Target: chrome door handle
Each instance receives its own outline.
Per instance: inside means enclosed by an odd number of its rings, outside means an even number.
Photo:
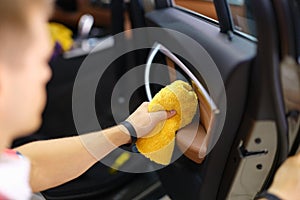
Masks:
[[[203,86],[198,80],[192,72],[169,50],[161,44],[157,42],[155,42],[147,60],[146,65],[144,77],[146,93],[149,101],[151,101],[152,97],[150,87],[150,80],[149,82],[150,77],[150,73],[151,65],[155,56],[157,53],[159,51],[169,58],[174,62],[185,72],[198,88],[198,91],[201,92],[205,99],[209,104],[213,113],[217,114],[220,112],[215,103],[211,97]]]

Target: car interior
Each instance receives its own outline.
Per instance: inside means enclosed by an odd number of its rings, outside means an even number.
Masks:
[[[272,0],[268,1],[254,0],[115,0],[106,1],[101,0],[92,2],[111,8],[111,27],[108,33],[98,36],[86,36],[85,41],[100,43],[100,48],[90,54],[95,44],[91,44],[90,49],[83,51],[80,46],[54,58],[49,62],[53,75],[47,86],[48,100],[43,116],[43,123],[40,129],[33,135],[15,140],[14,147],[33,141],[77,135],[77,128],[74,121],[72,108],[73,88],[79,70],[88,56],[91,64],[101,68],[103,64],[96,62],[97,58],[104,58],[125,45],[149,43],[149,47],[132,50],[118,57],[108,66],[99,80],[95,97],[95,107],[99,123],[103,129],[119,123],[114,116],[116,111],[121,116],[117,119],[124,119],[126,113],[133,112],[143,101],[149,101],[149,91],[153,96],[164,86],[160,84],[148,84],[148,94],[146,84],[139,86],[139,78],[142,82],[151,53],[158,43],[166,49],[153,56],[151,64],[160,64],[170,67],[162,73],[159,68],[152,67],[149,77],[158,82],[167,84],[182,78],[193,84],[198,97],[200,120],[192,122],[199,128],[196,135],[190,136],[188,129],[177,132],[175,152],[181,152],[182,156],[175,158],[171,164],[155,171],[144,173],[131,173],[113,169],[99,162],[78,178],[60,186],[41,192],[41,196],[46,200],[121,199],[150,200],[154,199],[229,200],[253,199],[261,191],[269,187],[275,172],[282,162],[299,151],[300,137],[300,108],[297,104],[299,98],[296,94],[300,92],[300,4],[299,0]],[[136,79],[125,84],[117,94],[113,94],[114,88],[122,76],[138,66],[142,66],[142,70],[135,72]],[[173,31],[187,36],[192,39],[195,45],[183,42],[177,38]],[[148,32],[142,35],[130,30],[147,28]],[[130,96],[126,95],[132,85],[138,85],[137,89]],[[82,87],[89,87],[89,75],[83,80]],[[199,92],[199,85],[203,86],[202,90],[208,91],[208,97]],[[125,31],[124,42],[115,36]],[[208,138],[205,151],[203,156],[203,138]],[[152,31],[161,28],[161,35],[155,35]],[[93,131],[95,127],[87,125],[86,131]],[[129,102],[129,108],[124,106],[123,102]],[[219,75],[211,75],[215,69]],[[112,100],[113,95],[117,95],[116,100]],[[181,73],[174,74],[172,69]],[[84,123],[89,124],[89,118]]]

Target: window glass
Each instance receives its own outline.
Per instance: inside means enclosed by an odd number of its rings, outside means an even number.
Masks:
[[[213,0],[174,0],[175,4],[177,5],[193,11],[201,14],[212,19],[217,20],[217,16]]]
[[[252,0],[227,0],[227,1],[229,5],[235,30],[245,33],[252,36],[256,37],[256,25],[253,16],[251,1]]]
[[[253,16],[252,9],[251,0],[227,0],[230,9],[235,30],[246,34],[251,36],[256,37],[256,25]],[[182,7],[193,11],[201,14],[215,20],[218,20],[213,0],[174,0],[175,4]]]

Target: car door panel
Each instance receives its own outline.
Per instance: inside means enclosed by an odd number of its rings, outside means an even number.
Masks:
[[[186,198],[191,199],[216,199],[218,185],[221,180],[223,171],[229,152],[229,148],[224,148],[232,145],[238,128],[243,115],[247,98],[250,74],[250,68],[256,53],[256,44],[244,38],[236,36],[229,37],[229,34],[221,33],[219,27],[213,23],[209,23],[196,16],[194,16],[176,8],[166,8],[149,12],[145,15],[148,26],[156,26],[176,30],[191,37],[203,46],[216,64],[219,70],[225,85],[227,100],[227,109],[225,124],[220,138],[217,144],[208,157],[202,165],[195,165],[184,159],[183,159],[160,171],[160,176],[164,187],[166,187],[171,197],[175,199],[182,199]],[[192,170],[185,165],[193,165]],[[206,170],[209,165],[210,169]],[[177,174],[172,176],[169,174]]]

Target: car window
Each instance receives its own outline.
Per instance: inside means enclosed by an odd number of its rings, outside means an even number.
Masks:
[[[234,25],[234,30],[248,35],[251,36],[256,37],[256,25],[253,16],[251,1],[252,0],[227,0],[231,12],[233,25]]]
[[[214,20],[217,20],[217,16],[213,0],[174,0],[175,4],[182,7],[190,10],[203,15]]]

